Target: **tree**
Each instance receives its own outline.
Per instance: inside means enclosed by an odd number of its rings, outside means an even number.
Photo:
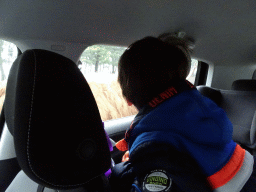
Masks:
[[[1,76],[1,80],[2,82],[5,78],[4,69],[3,68],[3,64],[4,60],[1,55],[2,55],[4,42],[3,40],[0,40],[0,68]]]
[[[111,59],[112,71],[113,75],[115,72],[115,67],[118,66],[118,62],[120,57],[125,50],[126,48],[123,47],[109,46],[109,50]]]
[[[87,62],[85,63],[95,65],[95,72],[98,72],[99,65],[102,64],[108,64],[110,62],[109,59],[109,55],[108,51],[107,46],[103,45],[96,45],[89,47],[85,50],[81,56],[81,59],[79,59],[83,62]]]
[[[8,50],[7,48],[8,52],[8,56],[7,60],[9,64],[13,64],[11,63],[15,60],[14,55],[14,50],[16,47],[11,43],[7,42],[8,44]]]
[[[85,63],[95,65],[95,72],[98,72],[99,65],[104,64],[112,65],[112,73],[115,73],[116,66],[118,65],[118,61],[121,55],[125,50],[127,48],[121,47],[112,46],[102,45],[93,45],[95,46],[88,47],[81,56],[80,60]]]

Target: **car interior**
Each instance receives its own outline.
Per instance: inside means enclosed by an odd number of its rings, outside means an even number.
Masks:
[[[68,192],[97,191],[111,191],[103,174],[111,168],[111,159],[116,163],[120,163],[124,152],[119,151],[116,147],[110,152],[106,132],[113,144],[122,139],[134,118],[134,115],[110,120],[102,121],[95,98],[87,81],[87,75],[83,75],[79,67],[81,56],[89,46],[98,45],[106,45],[127,47],[132,43],[147,36],[157,37],[163,34],[170,34],[189,41],[192,49],[191,57],[198,61],[194,84],[201,94],[211,99],[225,111],[233,126],[233,140],[238,143],[253,155],[256,154],[256,24],[256,2],[251,0],[224,1],[220,0],[210,1],[199,1],[137,0],[101,1],[78,0],[74,1],[66,0],[51,1],[29,0],[0,0],[0,39],[13,44],[17,47],[17,58],[10,65],[10,71],[7,78],[6,93],[0,119],[0,192],[41,192],[64,191]]]

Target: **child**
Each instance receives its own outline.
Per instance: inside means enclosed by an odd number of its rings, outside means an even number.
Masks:
[[[253,181],[252,174],[254,162],[253,157],[232,140],[232,134],[233,128],[224,111],[208,98],[202,96],[186,78],[190,70],[191,60],[189,50],[185,42],[174,37],[165,42],[153,37],[147,37],[134,43],[124,52],[119,61],[119,74],[118,78],[123,94],[129,105],[134,105],[139,111],[124,139],[117,143],[117,148],[123,151],[127,151],[124,160],[129,160],[115,166],[110,181],[114,191],[209,191],[239,191],[244,187],[243,192]]]

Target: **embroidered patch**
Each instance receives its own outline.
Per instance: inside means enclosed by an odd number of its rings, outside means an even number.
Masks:
[[[146,176],[144,179],[143,184],[143,191],[148,192],[166,192],[170,191],[171,183],[172,185],[172,180],[168,175],[166,172],[167,171],[157,169],[152,171],[148,174]]]

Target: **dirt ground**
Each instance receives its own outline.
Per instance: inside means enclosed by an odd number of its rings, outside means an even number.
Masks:
[[[123,99],[121,91],[119,84],[115,81],[110,84],[100,84],[102,83],[89,82],[92,91],[98,106],[102,120],[104,121],[123,117],[137,114],[137,111],[135,107],[131,107],[127,105],[126,101]],[[6,83],[7,82],[0,82],[0,111],[1,111],[5,97]]]

